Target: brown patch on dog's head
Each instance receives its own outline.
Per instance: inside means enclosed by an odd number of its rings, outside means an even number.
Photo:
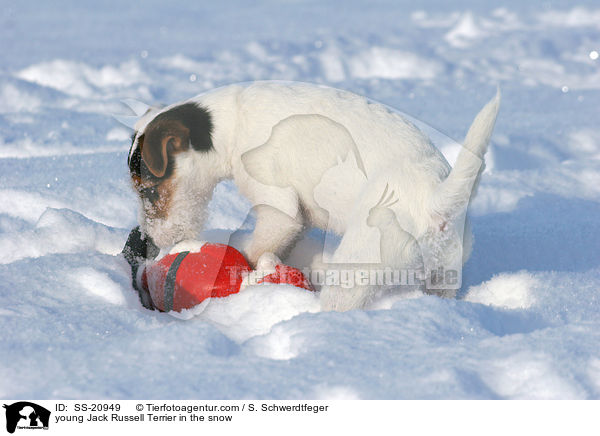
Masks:
[[[134,135],[132,142],[132,151],[129,158],[129,166],[132,177],[137,176],[150,179],[161,179],[170,176],[173,170],[173,158],[177,153],[187,151],[190,147],[197,151],[203,151],[207,152],[213,149],[212,136],[213,125],[211,116],[208,110],[194,103],[187,103],[175,107],[159,114],[147,125],[143,133],[138,136]]]
[[[147,180],[143,181],[140,177],[133,176],[133,185],[142,201],[145,214],[148,219],[162,219],[167,217],[170,204],[175,186],[173,182],[170,178],[164,179],[158,181],[154,180]]]
[[[188,150],[191,146],[196,151],[209,151],[213,149],[212,138],[212,132],[213,126],[210,112],[194,103],[187,103],[175,107],[156,116],[147,126],[144,132],[143,144],[140,144],[141,158],[151,175],[157,178],[163,178],[169,171],[169,165],[177,153]]]
[[[189,150],[190,142],[190,131],[180,120],[174,119],[161,119],[152,121],[148,126],[144,134],[144,142],[141,148],[141,156],[150,173],[157,178],[164,178],[169,161],[176,153]]]

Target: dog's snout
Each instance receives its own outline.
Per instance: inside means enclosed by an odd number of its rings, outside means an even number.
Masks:
[[[154,204],[158,201],[160,197],[159,192],[157,186],[152,186],[150,187],[144,188],[140,190],[141,195],[146,199],[152,204]]]

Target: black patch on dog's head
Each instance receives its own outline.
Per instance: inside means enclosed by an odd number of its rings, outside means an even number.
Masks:
[[[209,151],[213,149],[212,135],[213,131],[213,123],[211,114],[207,109],[200,106],[195,103],[187,103],[175,107],[158,115],[152,122],[164,120],[176,120],[182,122],[183,125],[188,128],[190,132],[189,136],[191,145],[195,151]]]
[[[128,157],[128,165],[131,176],[141,177],[141,168],[142,164],[141,153],[141,147],[138,145],[133,151],[131,150],[135,144],[135,139],[138,132],[134,132],[131,137],[132,145],[131,143],[130,151]],[[143,142],[143,133],[139,139],[138,144]]]

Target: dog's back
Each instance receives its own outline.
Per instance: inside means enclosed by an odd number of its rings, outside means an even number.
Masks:
[[[353,157],[360,162],[361,169],[371,184],[381,178],[379,185],[385,186],[385,179],[398,179],[395,188],[405,203],[418,203],[418,198],[428,197],[432,189],[446,177],[450,168],[444,157],[418,128],[399,114],[382,105],[350,92],[311,84],[276,82],[258,82],[245,87],[240,87],[235,101],[237,105],[236,142],[231,162],[235,166],[243,154],[271,141],[276,128],[282,121],[298,115],[317,115],[346,128],[357,149]],[[302,126],[296,118],[297,126],[287,126],[288,137],[280,139],[289,162],[297,162],[303,172],[311,172],[311,165],[307,163],[307,155],[316,154],[312,159],[316,166],[318,160],[329,160],[338,153],[337,148],[340,135],[332,134],[327,142],[327,132],[322,133],[322,143],[316,144],[303,133],[307,130],[308,120],[302,120]],[[340,192],[330,191],[331,197],[321,196],[322,202],[330,205],[329,212],[344,217],[354,205],[341,201]],[[305,205],[310,207],[313,191],[299,193],[305,197]],[[355,192],[348,198],[353,204],[360,192]],[[324,130],[322,124],[315,122],[314,128]],[[313,216],[319,216],[319,208],[314,207]],[[322,220],[317,219],[313,224],[321,226]],[[226,87],[222,92],[230,92]],[[358,187],[353,183],[353,190]]]
[[[416,161],[432,158],[448,171],[449,167],[441,154],[422,133],[419,129],[399,114],[382,105],[350,92],[333,88],[304,83],[291,83],[266,81],[254,83],[240,90],[237,100],[239,115],[248,131],[239,133],[244,142],[240,147],[242,152],[262,144],[268,140],[273,126],[283,119],[296,114],[315,114],[324,116],[346,127],[355,141],[364,160],[367,172],[379,171],[382,166],[401,158]]]

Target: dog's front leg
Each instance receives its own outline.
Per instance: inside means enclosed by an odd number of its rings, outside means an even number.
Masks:
[[[273,253],[282,259],[287,255],[303,229],[303,221],[300,211],[295,218],[274,207],[264,204],[260,204],[253,208],[256,218],[256,222],[249,246],[246,252],[246,256],[252,267],[255,267],[260,256],[265,253]]]

